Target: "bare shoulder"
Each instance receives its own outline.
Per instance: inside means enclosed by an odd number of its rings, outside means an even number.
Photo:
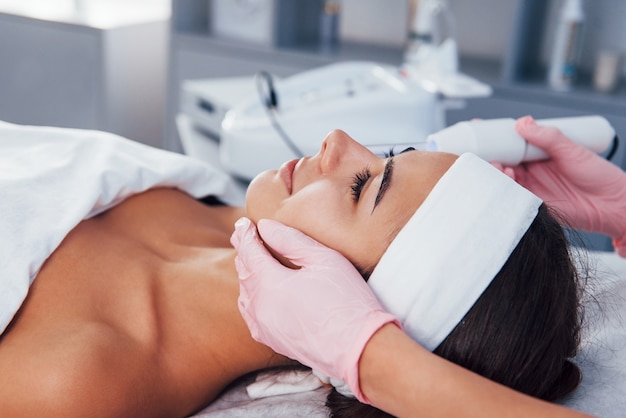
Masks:
[[[185,232],[200,231],[204,228],[210,228],[213,234],[221,232],[230,235],[234,229],[234,222],[245,213],[243,207],[221,206],[213,206],[207,205],[180,190],[169,188],[157,188],[136,195],[126,200],[119,205],[104,213],[101,218],[107,219],[111,227],[116,225],[123,228],[128,228],[132,226],[150,228],[162,231],[166,230],[177,231],[183,228],[190,228]]]

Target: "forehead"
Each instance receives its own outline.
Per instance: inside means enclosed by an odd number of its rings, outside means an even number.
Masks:
[[[385,197],[376,210],[381,218],[385,220],[389,228],[387,244],[389,244],[423,202],[438,181],[459,156],[453,154],[416,151],[411,151],[394,156],[394,168],[389,189]]]
[[[418,208],[436,184],[459,156],[447,153],[416,151],[409,151],[395,157],[394,171],[392,181],[392,186],[395,197],[402,201],[407,201],[412,207],[412,213]]]

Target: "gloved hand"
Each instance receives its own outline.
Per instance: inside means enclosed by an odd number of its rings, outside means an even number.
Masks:
[[[618,167],[587,149],[570,140],[556,128],[537,125],[530,116],[516,120],[516,131],[530,143],[542,149],[550,156],[549,160],[525,163],[512,167],[506,167],[502,169],[519,183],[540,197],[549,205],[565,216],[571,227],[588,231],[604,233],[613,238],[615,246],[622,257],[626,257],[626,174]]]
[[[259,239],[255,226],[248,218],[237,220],[231,242],[238,251],[235,263],[240,279],[239,309],[255,340],[267,345],[277,352],[300,362],[327,376],[342,380],[347,383],[355,396],[364,403],[368,401],[359,388],[358,363],[364,347],[374,333],[385,324],[393,322],[400,326],[395,317],[384,311],[362,277],[350,262],[337,252],[324,246],[300,232],[274,221],[266,220],[259,221],[259,231],[268,245],[300,268],[292,269],[284,266],[271,255]]]

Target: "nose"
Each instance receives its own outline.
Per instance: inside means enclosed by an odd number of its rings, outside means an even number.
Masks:
[[[333,171],[340,162],[343,155],[346,155],[347,152],[354,140],[347,135],[343,130],[332,130],[325,138],[322,143],[320,152],[321,156],[321,170],[323,174]]]

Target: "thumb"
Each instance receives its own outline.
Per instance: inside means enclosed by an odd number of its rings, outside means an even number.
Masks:
[[[287,226],[279,222],[262,218],[258,223],[259,232],[263,239],[271,248],[279,253],[293,263],[300,266],[304,266],[311,263],[318,263],[324,259],[324,255],[335,252],[298,230]]]
[[[281,265],[269,252],[262,243],[257,233],[257,230],[252,222],[246,218],[241,218],[235,224],[235,230],[232,235],[230,240],[238,253],[235,263],[240,279],[245,279],[251,276],[252,272],[257,271],[270,270]]]
[[[549,155],[554,156],[560,148],[566,147],[571,145],[569,140],[557,128],[550,126],[541,126],[530,116],[525,116],[515,121],[515,128],[520,135],[530,144],[540,148],[548,153]]]
[[[580,165],[587,161],[592,160],[598,156],[595,153],[585,147],[574,142],[564,134],[558,128],[550,126],[541,126],[536,124],[532,117],[528,116],[516,121],[516,128],[519,134],[526,139],[529,143],[542,149],[564,170],[575,171],[579,170],[576,164]]]

